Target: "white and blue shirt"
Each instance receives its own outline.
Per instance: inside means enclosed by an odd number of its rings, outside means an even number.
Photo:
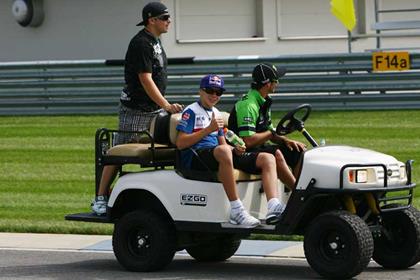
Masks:
[[[182,116],[180,121],[176,128],[179,131],[189,134],[199,131],[205,128],[210,125],[212,117],[213,111],[216,117],[220,116],[220,113],[218,109],[214,107],[211,109],[204,108],[199,101],[186,107],[182,113]],[[218,140],[218,136],[223,136],[224,134],[222,129],[218,130],[220,131],[215,131],[209,134],[204,137],[198,142],[191,147],[189,147],[195,150],[201,149],[214,148],[219,144]],[[183,166],[189,168],[191,164],[193,153],[190,149],[186,149],[183,151],[181,151],[181,162]]]

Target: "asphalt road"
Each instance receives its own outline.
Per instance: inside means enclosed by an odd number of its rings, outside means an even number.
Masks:
[[[131,279],[243,279],[321,279],[318,275],[311,269],[305,259],[299,258],[293,258],[241,257],[233,257],[224,263],[199,263],[185,255],[177,255],[171,264],[163,271],[148,273],[129,272],[120,267],[114,256],[111,252],[91,252],[40,250],[22,250],[6,249],[0,251],[0,279]],[[379,279],[383,280],[390,279],[420,279],[420,265],[404,271],[388,271],[381,268],[372,261],[366,270],[356,278],[359,279]]]

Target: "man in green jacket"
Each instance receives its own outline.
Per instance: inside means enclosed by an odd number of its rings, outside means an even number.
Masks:
[[[263,63],[255,66],[252,75],[253,81],[251,84],[251,90],[238,101],[233,108],[229,118],[229,128],[243,139],[247,147],[247,151],[258,152],[268,152],[274,155],[276,159],[277,174],[279,179],[290,189],[294,189],[296,181],[295,177],[300,167],[300,161],[302,152],[307,148],[303,143],[289,139],[276,133],[271,120],[271,108],[272,100],[268,94],[274,93],[280,79],[287,71],[283,68],[277,69],[274,65]],[[289,165],[292,168],[293,172],[289,169]]]

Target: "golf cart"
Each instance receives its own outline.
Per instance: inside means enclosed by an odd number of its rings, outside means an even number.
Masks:
[[[362,272],[368,264],[371,258],[386,269],[406,269],[420,261],[420,212],[411,206],[415,184],[411,180],[412,160],[403,163],[390,156],[370,150],[347,146],[319,146],[306,130],[304,124],[311,111],[311,105],[303,104],[287,113],[281,120],[276,129],[278,134],[285,135],[297,130],[301,132],[313,147],[303,154],[301,169],[293,192],[286,192],[282,184],[278,182],[280,198],[287,206],[279,222],[270,226],[263,220],[266,214],[266,201],[259,176],[234,170],[240,197],[249,213],[262,220],[262,225],[251,229],[229,224],[229,203],[222,186],[213,172],[193,172],[181,169],[174,144],[177,135],[176,126],[181,114],[159,115],[153,120],[150,131],[130,132],[140,142],[113,146],[118,130],[99,129],[96,134],[96,191],[98,186],[103,166],[110,164],[138,164],[146,170],[138,172],[122,172],[110,195],[106,216],[98,216],[92,213],[73,214],[66,216],[67,220],[114,223],[113,248],[116,258],[124,268],[133,271],[152,271],[164,268],[173,259],[175,252],[184,249],[197,261],[223,261],[229,258],[236,252],[242,239],[253,233],[292,235],[303,235],[305,256],[313,269],[326,278],[350,278]],[[228,113],[223,114],[227,124]]]

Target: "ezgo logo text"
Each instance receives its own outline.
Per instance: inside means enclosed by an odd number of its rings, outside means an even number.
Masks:
[[[180,201],[181,205],[203,206],[206,206],[207,204],[207,195],[197,194],[180,194]]]

